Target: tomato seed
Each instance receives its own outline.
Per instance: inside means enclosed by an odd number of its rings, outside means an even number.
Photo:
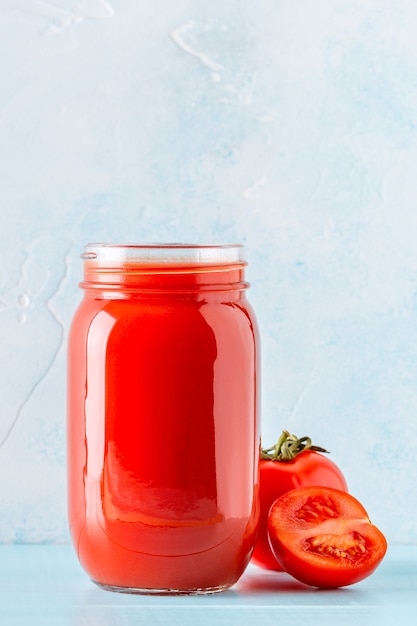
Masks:
[[[296,513],[297,518],[308,522],[312,521],[322,520],[339,517],[337,511],[332,501],[327,497],[324,502],[310,497]]]
[[[305,550],[340,559],[346,559],[355,560],[366,554],[366,543],[364,538],[358,533],[352,533],[347,536],[346,535],[340,536],[332,534],[324,534],[313,537],[305,541],[304,546]]]

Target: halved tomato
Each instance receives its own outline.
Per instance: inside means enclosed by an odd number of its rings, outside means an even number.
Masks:
[[[387,549],[387,542],[381,531],[370,522],[367,512],[359,501],[348,493],[334,488],[313,486],[294,489],[279,497],[271,508],[268,520],[268,536],[272,551],[284,570],[300,581],[315,587],[332,588],[350,585],[356,583],[370,575],[382,561]]]

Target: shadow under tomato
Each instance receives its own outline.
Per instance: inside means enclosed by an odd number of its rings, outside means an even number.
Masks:
[[[246,593],[251,592],[286,592],[313,591],[313,588],[298,581],[289,575],[283,572],[277,572],[255,567],[247,570],[234,588],[237,591]]]
[[[351,590],[346,588],[328,589],[321,589],[307,585],[297,580],[285,572],[277,572],[265,570],[258,568],[251,568],[249,572],[248,569],[233,589],[238,593],[266,593],[283,593],[290,594],[294,593],[313,594],[348,594]]]

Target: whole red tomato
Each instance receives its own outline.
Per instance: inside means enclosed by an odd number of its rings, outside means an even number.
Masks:
[[[345,478],[335,463],[322,454],[327,451],[322,448],[313,445],[308,437],[298,438],[284,430],[275,447],[261,450],[260,469],[260,523],[258,536],[252,557],[252,563],[264,568],[281,571],[282,567],[273,554],[270,547],[267,534],[267,523],[269,510],[276,499],[288,491],[295,488],[313,485],[327,486],[346,491],[348,490]]]
[[[311,486],[292,490],[278,498],[271,508],[268,520],[268,533],[273,551],[285,571],[307,585],[322,588],[334,588],[354,584],[370,575],[382,561],[387,549],[386,539],[379,529],[370,522],[368,515],[361,503],[349,493],[332,488]]]

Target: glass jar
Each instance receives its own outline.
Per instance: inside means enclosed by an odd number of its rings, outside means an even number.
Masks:
[[[245,294],[243,247],[238,245],[188,245],[184,244],[130,245],[89,244],[84,251],[84,298],[74,316],[70,332],[68,352],[68,443],[69,521],[73,543],[81,564],[93,581],[106,589],[136,593],[200,593],[220,591],[233,585],[243,573],[251,556],[259,519],[258,482],[259,431],[258,416],[258,335],[256,321]]]

